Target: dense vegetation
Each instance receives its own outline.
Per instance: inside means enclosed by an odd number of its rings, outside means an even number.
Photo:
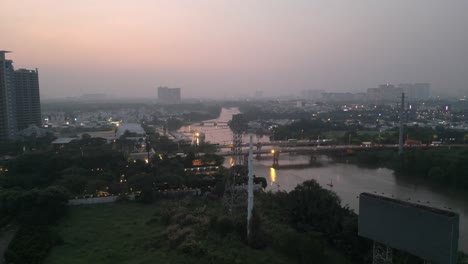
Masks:
[[[346,124],[342,122],[334,121],[330,121],[322,119],[312,119],[301,119],[288,125],[280,126],[274,129],[273,136],[275,140],[298,139],[332,139],[337,144],[360,144],[363,142],[371,142],[377,144],[398,144],[398,128],[387,130],[380,133],[378,131],[366,129],[362,126],[357,124]],[[462,131],[456,131],[440,126],[434,128],[423,128],[414,126],[405,128],[405,140],[408,139],[419,141],[423,144],[430,144],[434,141],[442,141],[443,143],[458,144],[463,144],[468,142],[468,134]]]
[[[349,230],[345,227],[343,232],[334,227],[324,232],[325,222],[317,223],[307,220],[298,226],[293,224],[299,221],[291,215],[296,208],[286,212],[282,203],[297,204],[297,193],[309,192],[310,198],[317,198],[324,195],[330,198],[307,201],[303,206],[312,204],[308,213],[328,219],[334,218],[334,213],[340,210],[336,197],[320,192],[320,187],[312,181],[306,191],[299,188],[296,194],[289,196],[285,193],[275,194],[259,194],[257,197],[253,236],[251,241],[246,241],[246,216],[244,210],[240,211],[234,216],[226,216],[219,200],[213,196],[182,199],[163,199],[156,202],[156,206],[143,207],[135,204],[98,205],[95,209],[91,206],[72,209],[70,216],[65,219],[58,229],[64,240],[64,244],[55,248],[47,262],[87,263],[91,262],[110,263],[117,261],[121,263],[152,263],[155,258],[164,263],[266,263],[351,263],[352,255],[341,253],[326,239],[331,233],[343,239],[352,247],[358,242],[348,241],[344,232],[350,232],[356,238],[355,230]],[[112,227],[107,226],[104,215],[113,219]],[[341,226],[345,219],[338,219],[336,227]],[[328,206],[332,206],[333,210],[322,210]],[[81,243],[84,239],[89,243]],[[123,243],[116,243],[119,239]]]
[[[210,154],[197,158],[193,152],[185,158],[177,157],[170,157],[171,152],[160,152],[147,162],[139,160],[135,161],[127,159],[124,150],[134,148],[135,143],[122,139],[116,140],[115,144],[106,144],[105,140],[86,137],[75,141],[62,148],[52,149],[48,148],[38,151],[27,152],[1,165],[0,178],[0,229],[3,225],[10,224],[18,226],[19,230],[9,247],[6,256],[9,263],[41,263],[51,247],[60,241],[53,229],[53,225],[65,214],[69,198],[77,196],[93,196],[103,194],[120,194],[130,192],[141,192],[141,199],[145,202],[151,202],[157,190],[179,188],[203,188],[216,185],[216,180],[225,173],[221,170],[208,177],[185,172],[184,167],[191,167],[193,159],[200,158],[205,163],[220,166],[223,162],[223,158]],[[152,143],[158,147],[163,139],[159,138]]]
[[[401,177],[411,177],[424,179],[426,182],[430,182],[468,190],[468,177],[465,175],[468,170],[468,149],[452,147],[447,146],[442,148],[414,149],[408,149],[400,156],[396,150],[384,150],[386,149],[375,150],[355,151],[353,155],[342,156],[338,154],[337,158],[344,158],[349,161],[362,165],[376,167],[386,167],[394,170],[397,175]]]
[[[227,215],[221,203],[227,172],[224,168],[210,174],[199,174],[183,170],[193,166],[195,160],[210,166],[223,164],[223,158],[215,155],[213,146],[208,144],[197,146],[177,144],[165,136],[150,132],[147,143],[158,151],[147,161],[129,159],[130,154],[141,147],[143,139],[137,142],[121,138],[110,144],[101,139],[92,138],[86,135],[62,148],[49,148],[50,136],[41,141],[34,138],[18,143],[28,146],[25,153],[1,166],[7,170],[0,171],[0,224],[15,223],[19,229],[6,254],[8,263],[42,263],[48,255],[46,263],[152,263],[156,260],[167,263],[369,263],[371,243],[357,235],[357,215],[347,207],[341,207],[340,199],[333,193],[320,187],[315,181],[305,182],[290,192],[262,193],[257,194],[251,240],[246,239],[245,208],[233,216]],[[464,175],[468,167],[468,151],[457,149],[409,150],[402,156],[391,150],[339,154],[349,160],[368,165],[386,166],[407,177],[420,177],[434,182],[468,188],[468,181]],[[375,131],[362,130],[358,125],[346,125],[322,119],[311,119],[305,115],[302,120],[275,129],[275,139],[297,138],[302,139],[334,138],[337,143],[358,143],[365,141],[392,143],[396,140],[396,131],[389,131],[378,136]],[[109,194],[121,195],[123,201],[127,192],[138,192],[137,202],[71,208],[67,216],[67,202],[70,197]],[[456,138],[455,142],[462,140],[464,135],[440,128],[434,129],[408,128],[407,136],[430,142],[435,136]],[[182,121],[193,121],[220,114],[218,105],[200,112],[191,112],[180,118],[168,118],[165,123],[169,129],[176,129],[182,125]],[[159,190],[197,188],[202,190],[203,196],[186,198],[161,196]],[[396,251],[394,263],[420,263],[416,259]],[[185,157],[175,156],[176,151],[188,153]],[[264,179],[257,178],[256,183],[266,184]],[[208,153],[202,156],[195,154],[199,152]],[[146,124],[145,129],[152,130]]]
[[[258,106],[251,104],[241,104],[237,105],[244,116],[248,121],[261,120],[272,120],[287,119],[291,120],[300,119],[305,119],[310,118],[311,114],[301,109],[290,109],[289,111],[275,112],[271,111],[267,108]],[[271,100],[271,104],[276,104],[277,102]]]
[[[121,152],[88,138],[84,139],[56,152],[24,154],[8,164],[9,172],[0,176],[0,183],[5,189],[0,190],[0,215],[18,223],[21,227],[7,252],[7,260],[17,263],[41,263],[51,248],[55,248],[47,262],[85,263],[91,261],[114,263],[118,261],[124,263],[149,263],[156,258],[176,263],[249,263],[251,257],[255,262],[289,263],[369,263],[371,244],[357,235],[357,215],[348,208],[342,208],[339,198],[333,193],[320,187],[315,181],[305,182],[289,193],[282,192],[257,194],[253,238],[248,242],[245,236],[245,209],[233,217],[226,215],[221,203],[226,172],[222,171],[210,177],[198,177],[183,170],[185,166],[191,165],[196,156],[192,152],[184,158],[158,154],[147,164],[143,162],[128,162]],[[465,170],[467,152],[455,149],[446,150],[421,150],[409,151],[401,158],[393,151],[382,151],[371,154],[362,151],[346,157],[364,163],[392,166],[399,172],[407,172],[417,176],[438,179],[452,179],[448,175],[456,175],[458,170]],[[139,201],[150,205],[131,204],[90,207],[73,208],[71,214],[63,220],[68,194],[76,195],[104,190],[118,194],[132,189],[141,191]],[[205,195],[197,198],[161,198],[157,190],[163,188],[177,188],[181,186],[202,188]],[[418,261],[397,251],[395,263],[418,263]],[[207,155],[205,162],[223,163],[216,155]],[[446,173],[443,178],[436,177],[440,172]],[[60,224],[58,228],[53,225],[57,220]],[[456,184],[464,184],[460,177]],[[123,210],[129,210],[119,218]],[[432,165],[440,169],[427,168]],[[209,185],[215,188],[204,188]]]
[[[45,263],[88,263],[92,262],[105,263],[152,263],[156,260],[165,263],[332,263],[370,263],[372,245],[370,241],[357,236],[357,215],[347,208],[342,208],[338,197],[330,191],[322,189],[315,181],[309,181],[300,185],[290,193],[256,193],[252,238],[247,241],[245,207],[231,216],[226,214],[220,199],[215,195],[180,198],[161,198],[149,205],[130,203],[84,206],[72,208],[69,215],[61,221],[57,229],[63,240],[63,244],[55,246]],[[393,263],[423,263],[419,259],[395,251]]]
[[[59,240],[55,233],[51,231],[49,226],[57,222],[66,212],[68,201],[68,196],[65,189],[58,187],[49,187],[44,189],[34,189],[27,191],[23,191],[16,189],[12,189],[8,190],[0,188],[0,219],[3,224],[10,222],[17,223],[20,227],[12,242],[11,242],[5,255],[6,263],[41,263],[50,250]]]

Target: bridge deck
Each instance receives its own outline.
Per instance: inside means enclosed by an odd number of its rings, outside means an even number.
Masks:
[[[363,150],[394,149],[398,149],[398,145],[369,146],[345,145],[341,145],[337,146],[316,146],[294,147],[282,147],[274,150],[283,153],[308,153],[313,152],[317,153],[332,152],[338,152],[348,150]],[[430,148],[453,147],[468,147],[468,145],[447,145],[443,146],[405,146],[404,149],[423,149]],[[264,149],[258,150],[254,149],[252,154],[270,154],[272,149]],[[231,150],[226,152],[219,152],[218,155],[225,156],[232,156]],[[241,154],[248,155],[248,150],[246,148]]]

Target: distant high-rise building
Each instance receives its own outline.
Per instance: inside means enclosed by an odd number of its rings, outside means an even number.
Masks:
[[[401,94],[404,90],[391,84],[378,85],[380,86],[377,88],[371,88],[367,89],[367,96],[368,100],[374,103],[382,102],[387,101],[385,102],[397,101],[401,96]]]
[[[37,70],[28,70],[22,69],[15,71],[12,60],[7,60],[5,55],[9,51],[0,51],[0,142],[15,139],[18,131],[26,128],[30,125],[41,126],[41,119],[40,100],[38,74]]]
[[[179,104],[181,101],[181,90],[182,89],[178,88],[158,87],[158,102],[162,104]]]
[[[5,59],[5,55],[9,51],[0,51],[0,142],[15,138],[17,133],[16,116],[15,87],[13,61]]]
[[[371,88],[367,89],[367,96],[368,100],[375,103],[387,101],[398,101],[402,93],[404,92],[407,99],[413,101],[419,101],[426,100],[430,98],[430,84],[426,83],[415,83],[413,84],[401,84],[397,86],[390,84],[385,84],[381,85],[377,88]]]
[[[38,73],[37,69],[33,70],[20,69],[15,71],[15,80],[16,98],[16,102],[17,126],[18,130],[22,130],[26,128],[31,125],[41,126],[41,108],[40,103],[39,84]]]
[[[322,99],[322,95],[326,92],[323,90],[303,90],[301,93],[302,99],[313,100],[318,100]]]
[[[400,84],[399,87],[404,90],[405,93],[407,98],[412,101],[419,101],[426,100],[430,98],[430,84],[428,83],[416,83],[412,84]]]

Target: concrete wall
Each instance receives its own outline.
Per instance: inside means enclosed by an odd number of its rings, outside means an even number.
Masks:
[[[112,203],[117,201],[119,196],[108,196],[104,197],[99,197],[87,198],[73,199],[69,200],[69,206],[84,205],[93,204]],[[158,194],[162,196],[166,196],[170,197],[181,196],[193,195],[196,196],[201,195],[201,190],[199,189],[188,189],[186,190],[174,190],[160,191]],[[135,200],[135,194],[131,194],[129,195],[128,196],[129,200]]]
[[[69,205],[73,206],[80,205],[92,204],[111,203],[116,202],[119,196],[108,196],[104,197],[100,197],[86,198],[75,199],[69,200]],[[135,200],[135,196],[133,193],[132,195],[128,195],[129,199],[131,200]]]

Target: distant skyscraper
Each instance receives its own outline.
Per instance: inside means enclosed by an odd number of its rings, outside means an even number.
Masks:
[[[162,104],[179,104],[181,101],[181,90],[182,89],[178,88],[158,87],[158,102]]]
[[[430,84],[428,83],[416,83],[412,84],[400,84],[399,87],[403,89],[405,93],[407,98],[412,101],[421,101],[426,100],[430,98]]]
[[[326,92],[323,90],[303,90],[301,93],[302,99],[311,100],[318,100],[322,99],[322,95]]]
[[[7,60],[5,56],[8,51],[0,51],[0,142],[4,142],[7,140],[11,140],[15,139],[18,131],[28,127],[30,125],[41,126],[41,118],[40,101],[38,75],[37,68],[35,71],[22,69],[15,71],[11,60]]]
[[[9,52],[6,51],[0,51],[0,142],[15,138],[17,133],[16,116],[15,88],[13,61],[5,59],[5,54]]]
[[[17,126],[18,130],[22,130],[26,128],[31,125],[41,126],[41,114],[40,101],[39,86],[38,73],[37,69],[33,70],[20,69],[15,71],[16,104],[17,122]]]
[[[383,84],[376,88],[371,88],[367,89],[367,96],[368,100],[374,103],[378,103],[386,101],[387,102],[391,102],[396,101],[401,97],[401,93],[405,91],[404,90],[391,84]]]

